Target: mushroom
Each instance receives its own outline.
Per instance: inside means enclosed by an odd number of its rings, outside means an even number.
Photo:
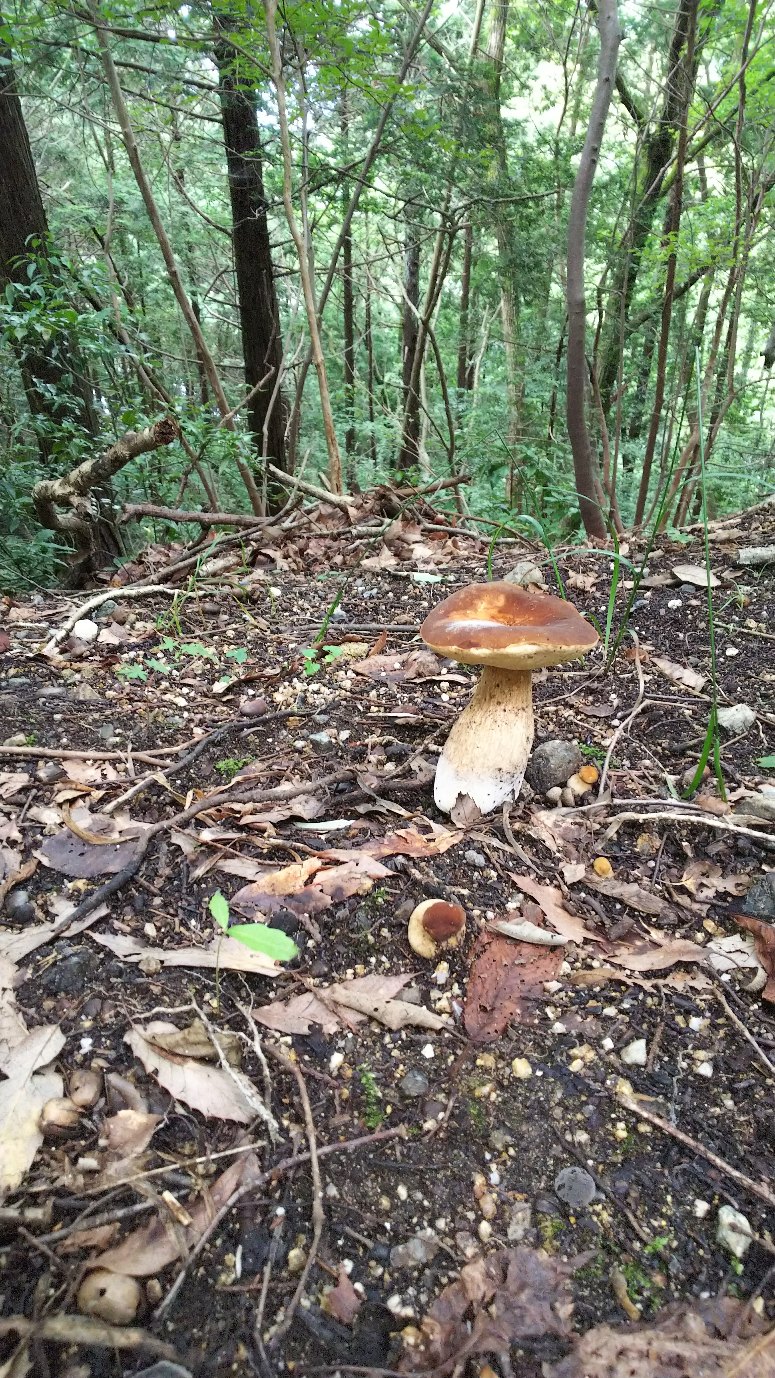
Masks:
[[[83,1279],[77,1294],[76,1303],[80,1313],[99,1318],[113,1325],[129,1325],[135,1320],[142,1296],[140,1285],[136,1278],[97,1268]]]
[[[472,803],[482,815],[519,794],[534,737],[531,672],[580,657],[598,643],[598,633],[568,601],[503,581],[469,585],[452,594],[428,614],[419,632],[425,642],[439,655],[464,663],[484,667],[472,699],[451,730],[437,766],[433,796],[438,807],[462,823],[472,818]]]
[[[408,940],[411,948],[417,955],[433,961],[440,951],[457,946],[465,932],[465,912],[461,906],[438,899],[429,899],[416,906],[410,917],[408,928]]]

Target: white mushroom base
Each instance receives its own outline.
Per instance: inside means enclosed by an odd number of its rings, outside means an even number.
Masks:
[[[460,796],[467,796],[483,814],[489,813],[507,800],[516,798],[521,788],[534,737],[531,672],[510,670],[487,666],[483,670],[471,701],[452,728],[437,766],[434,788],[435,803],[443,812],[452,813]]]

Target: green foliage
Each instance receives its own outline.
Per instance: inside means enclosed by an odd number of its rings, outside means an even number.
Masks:
[[[225,758],[215,763],[215,770],[225,778],[230,779],[240,771],[250,760],[249,756],[242,758]]]
[[[220,928],[232,938],[241,943],[250,950],[264,955],[278,961],[290,961],[298,955],[298,948],[291,938],[278,929],[274,929],[262,923],[242,923],[230,926],[230,909],[227,901],[221,892],[216,892],[209,901],[209,908],[211,915]]]
[[[358,1076],[364,1103],[363,1121],[370,1130],[378,1130],[384,1122],[386,1117],[382,1104],[382,1094],[378,1086],[373,1072],[367,1067],[362,1067],[359,1071]]]

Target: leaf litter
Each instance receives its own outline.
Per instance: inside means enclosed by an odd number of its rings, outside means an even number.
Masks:
[[[737,923],[737,900],[770,862],[757,837],[767,835],[741,808],[755,794],[756,774],[744,753],[765,748],[724,745],[740,777],[727,805],[709,780],[681,823],[674,795],[687,756],[671,755],[671,731],[701,732],[703,659],[688,667],[680,641],[642,650],[647,692],[674,704],[661,718],[649,702],[609,762],[610,797],[576,810],[520,801],[511,813],[520,873],[503,869],[511,845],[497,818],[479,821],[470,834],[433,821],[428,784],[401,791],[401,775],[431,774],[435,751],[467,696],[470,676],[407,643],[391,624],[412,622],[441,595],[434,585],[402,581],[406,562],[438,581],[438,567],[471,577],[470,545],[438,539],[415,522],[395,521],[367,578],[384,593],[385,614],[365,600],[354,616],[383,626],[358,644],[360,660],[333,657],[309,678],[284,642],[313,646],[325,610],[302,570],[337,566],[345,517],[322,504],[317,533],[261,547],[258,565],[241,576],[258,628],[248,654],[255,660],[265,707],[232,723],[234,735],[176,780],[164,774],[191,744],[164,734],[178,688],[168,677],[117,681],[108,659],[128,643],[115,631],[92,665],[102,703],[131,724],[127,739],[154,751],[142,786],[129,755],[91,762],[85,740],[54,781],[20,757],[0,787],[0,880],[30,889],[34,918],[0,929],[5,999],[0,1003],[0,1052],[16,1077],[15,1050],[29,1039],[27,1083],[52,1079],[59,1097],[74,1060],[103,1071],[105,1097],[83,1112],[70,1140],[42,1141],[36,1123],[19,1182],[60,1197],[149,1190],[155,1218],[138,1231],[118,1220],[68,1231],[56,1251],[89,1254],[89,1264],[149,1278],[166,1270],[185,1298],[188,1257],[211,1288],[212,1316],[195,1318],[213,1347],[222,1283],[236,1299],[263,1273],[244,1270],[255,1241],[231,1211],[209,1240],[207,1231],[230,1201],[262,1182],[250,1226],[274,1231],[276,1205],[290,1200],[293,1227],[274,1255],[270,1296],[282,1305],[295,1286],[289,1245],[304,1256],[310,1248],[307,1166],[291,1180],[268,1173],[289,1144],[276,1148],[261,1128],[277,1112],[293,1149],[305,1117],[297,1086],[287,1071],[267,1078],[266,1058],[275,1047],[291,1058],[307,1088],[329,1190],[320,1187],[331,1240],[349,1229],[347,1269],[338,1249],[319,1253],[306,1280],[305,1311],[317,1358],[349,1337],[360,1364],[391,1367],[387,1346],[367,1360],[358,1327],[373,1335],[372,1293],[380,1304],[398,1299],[392,1332],[409,1318],[402,1360],[393,1341],[392,1363],[417,1372],[422,1347],[448,1372],[467,1355],[504,1354],[531,1330],[553,1341],[544,1365],[551,1378],[619,1378],[617,1364],[656,1378],[652,1357],[682,1345],[693,1375],[722,1355],[742,1363],[749,1337],[724,1333],[695,1304],[673,1334],[661,1320],[619,1328],[615,1289],[556,1279],[557,1256],[532,1248],[543,1239],[542,1210],[571,1143],[614,1187],[610,1214],[561,1212],[546,1231],[563,1258],[599,1245],[592,1223],[629,1259],[634,1240],[618,1201],[661,1240],[676,1223],[669,1254],[671,1288],[722,1287],[725,1263],[714,1235],[714,1196],[706,1228],[665,1178],[665,1135],[639,1133],[626,1151],[600,1107],[623,1048],[646,1042],[639,1091],[659,1097],[664,1080],[677,1087],[673,1115],[698,1141],[709,1140],[734,1162],[746,1151],[748,1127],[733,1136],[738,1082],[745,1086],[752,1046],[718,1015],[718,978],[765,1050],[768,1030],[759,1022],[774,970],[766,918]],[[621,657],[616,680],[571,681],[565,700],[536,675],[539,731],[579,741],[600,761],[637,692],[634,660]],[[405,940],[406,915],[421,898],[441,894],[465,905],[469,944],[446,960],[418,972]],[[436,1228],[442,1240],[439,1262],[430,1264],[422,1288],[438,1301],[420,1305],[398,1274],[388,1299],[357,1237],[393,1241]],[[308,935],[291,968],[248,951],[212,925],[212,876],[235,877],[230,911]],[[185,628],[185,645],[205,647],[186,669],[187,709],[220,723],[237,707],[214,690],[225,663],[208,619]],[[201,809],[154,843],[136,880],[67,928],[73,908],[124,868],[106,865],[140,828],[185,809]],[[598,615],[606,609],[599,564],[574,559],[577,587]],[[735,836],[703,830],[695,821],[703,810],[761,830],[737,853]],[[759,1156],[770,1161],[758,1097],[760,1063],[744,1098]],[[48,1061],[36,1061],[33,1026],[67,1030],[67,1042]],[[501,1251],[513,1210],[527,1205],[529,1248]],[[219,1175],[214,1156],[256,1133],[255,1148]],[[560,941],[557,949],[492,933],[500,922]],[[641,851],[629,812],[652,813],[653,849]],[[584,1339],[572,1339],[570,1301],[587,1298]],[[390,1143],[349,1152],[348,1144],[402,1131],[395,1154]],[[292,790],[293,798],[235,799],[237,791]],[[730,702],[757,702],[755,693],[729,677]],[[703,1239],[703,1280],[682,1238]],[[358,638],[332,621],[325,632],[332,645]],[[469,1197],[471,1167],[483,1169],[486,1189]],[[305,1343],[291,1330],[288,1355],[303,1360]],[[266,600],[268,582],[283,584],[278,607]],[[604,854],[612,874],[596,876],[592,862]],[[653,576],[654,603],[672,576]],[[411,615],[392,590],[411,588]],[[351,617],[358,600],[349,584],[343,597]],[[148,710],[158,715],[144,738],[139,726]],[[252,634],[238,613],[235,642]],[[191,994],[207,1017],[191,1021]],[[318,786],[319,777],[342,772],[334,786]]]

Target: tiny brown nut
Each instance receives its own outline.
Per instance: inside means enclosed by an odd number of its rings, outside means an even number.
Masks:
[[[51,1138],[57,1138],[65,1135],[78,1125],[80,1117],[79,1107],[68,1097],[55,1097],[45,1103],[41,1111],[39,1122],[40,1132],[45,1136]]]
[[[86,1110],[91,1109],[98,1101],[102,1093],[103,1079],[100,1073],[92,1069],[83,1068],[75,1070],[70,1080],[69,1091],[71,1100],[78,1108]]]
[[[439,899],[425,900],[415,908],[410,917],[408,929],[408,938],[410,946],[417,955],[433,961],[442,950],[457,946],[465,931],[465,912],[461,906]]]
[[[127,1325],[135,1320],[140,1303],[142,1294],[140,1283],[134,1278],[102,1269],[98,1269],[85,1276],[77,1295],[77,1307],[83,1314],[93,1316],[115,1325]]]

